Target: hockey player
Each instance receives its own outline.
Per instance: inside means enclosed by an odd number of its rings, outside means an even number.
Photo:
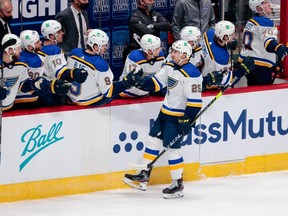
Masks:
[[[42,57],[37,54],[37,51],[40,51],[42,47],[42,43],[39,36],[38,32],[30,30],[25,30],[20,33],[20,37],[22,45],[23,50],[20,54],[20,56],[24,59],[27,64],[27,72],[30,79],[34,80],[40,76],[43,76],[44,71],[43,62],[41,58]],[[38,97],[38,96],[33,93],[29,92],[25,93],[18,91],[17,96],[16,94],[15,104],[20,103],[33,103],[37,101]]]
[[[119,95],[119,93],[124,91],[125,89],[130,88],[136,84],[138,77],[140,80],[141,73],[130,73],[124,77],[122,81],[117,82],[113,82],[114,77],[112,72],[108,64],[101,56],[107,51],[108,47],[109,39],[106,33],[99,29],[94,29],[89,32],[87,43],[87,47],[85,50],[80,48],[76,48],[71,51],[68,57],[68,67],[70,68],[74,67],[87,70],[88,74],[87,80],[83,83],[75,83],[74,81],[72,87],[68,93],[68,96],[72,103],[83,106],[92,105],[97,106],[102,105],[108,103],[113,100],[113,98]]]
[[[24,58],[27,65],[27,70],[28,75],[31,79],[35,80],[39,77],[44,75],[44,63],[45,57],[37,53],[42,49],[42,43],[39,36],[38,32],[31,30],[25,30],[21,32],[20,37],[22,44],[23,50],[20,55]],[[40,95],[36,95],[36,92],[30,93],[32,92],[25,93],[18,91],[15,102],[21,105],[18,106],[32,107],[46,105],[51,105],[51,103],[48,104],[46,103],[41,104],[44,100],[45,102],[49,101],[51,102],[55,96],[53,93],[49,93]],[[70,84],[66,81],[67,85],[67,89],[62,92],[61,94],[65,95],[68,91]],[[57,98],[61,96],[56,96]]]
[[[215,24],[215,29],[210,29],[204,33],[201,41],[203,54],[204,58],[204,65],[202,71],[202,75],[205,76],[213,71],[217,71],[222,73],[223,77],[222,82],[215,86],[207,86],[204,88],[210,89],[214,89],[220,86],[224,86],[228,84],[232,80],[231,61],[227,46],[228,43],[232,42],[233,38],[234,38],[235,28],[234,24],[228,21],[223,20]]]
[[[41,28],[41,32],[45,39],[42,49],[37,53],[44,57],[44,74],[49,81],[55,78],[65,80],[71,82],[84,83],[88,75],[87,71],[80,69],[74,69],[73,66],[70,70],[67,66],[67,62],[63,51],[58,44],[63,41],[63,33],[61,24],[55,20],[47,20],[42,23]],[[44,101],[49,98],[46,97],[42,103],[48,103],[46,104],[52,103],[50,105],[66,103],[63,102],[64,98],[56,95],[51,95],[50,99],[53,98],[53,100]]]
[[[247,82],[248,86],[256,85],[260,85],[271,84],[273,81],[273,74],[277,68],[277,64],[281,63],[287,54],[287,49],[284,45],[277,42],[277,37],[278,31],[273,21],[267,17],[272,13],[271,2],[267,0],[249,0],[249,8],[256,14],[251,19],[247,21],[243,33],[243,40],[242,49],[238,61],[241,62],[248,56],[254,57],[255,68],[253,72],[247,75]],[[276,57],[278,58],[278,62],[276,62]]]
[[[2,107],[3,111],[11,109],[14,103],[18,90],[25,92],[34,92],[38,95],[47,94],[47,92],[51,92],[56,93],[65,91],[67,92],[69,87],[66,83],[60,82],[56,80],[48,81],[42,77],[38,77],[37,79],[33,80],[28,77],[27,68],[27,64],[24,58],[20,56],[22,50],[21,45],[21,41],[19,37],[13,34],[6,34],[3,38],[1,43],[3,48],[1,61],[1,76],[0,99],[4,101],[2,101]]]
[[[180,133],[184,135],[188,134],[191,130],[190,125],[201,108],[202,106],[202,98],[201,94],[202,90],[202,77],[200,71],[188,61],[192,53],[192,47],[187,41],[179,40],[172,44],[171,56],[172,60],[164,65],[157,74],[151,77],[146,76],[141,84],[141,88],[145,90],[157,91],[167,86],[167,92],[160,112],[149,133],[148,142],[143,157],[143,163],[147,164],[153,160],[159,153],[160,145],[166,146]],[[177,140],[173,146],[167,150],[168,162],[172,180],[172,184],[163,190],[163,198],[174,198],[183,196],[183,180],[182,176],[183,172],[183,158],[180,151],[181,145],[181,140]],[[125,174],[123,181],[131,186],[142,190],[146,190],[146,186],[149,180],[151,169],[149,170],[141,170],[136,174]]]
[[[204,59],[204,65],[202,70],[203,80],[203,90],[208,89],[213,89],[225,86],[232,82],[234,84],[240,80],[243,76],[249,74],[253,71],[255,67],[254,62],[254,58],[249,56],[242,62],[238,64],[234,69],[232,68],[230,56],[227,48],[228,44],[232,43],[234,36],[235,28],[234,24],[229,21],[222,20],[215,24],[215,29],[209,29],[208,32],[204,33],[202,39],[202,47]],[[221,75],[218,74],[221,73]]]
[[[126,59],[123,71],[121,76],[119,80],[123,80],[126,75],[132,71],[137,71],[141,69],[143,70],[145,76],[153,76],[161,67],[165,59],[164,54],[161,49],[161,42],[160,38],[150,34],[144,34],[140,40],[140,42],[138,38],[134,39],[137,40],[141,47],[141,49],[137,49],[130,52]],[[120,97],[133,97],[146,96],[150,94],[149,91],[144,91],[135,87],[126,90],[120,93]]]
[[[204,61],[202,49],[202,46],[200,42],[201,38],[201,34],[200,30],[196,27],[192,26],[185,26],[180,32],[180,36],[182,40],[188,41],[190,45],[191,45],[193,50],[192,54],[190,58],[190,62],[198,68],[201,73],[204,65]],[[215,86],[221,85],[223,79],[223,75],[221,71],[213,70],[210,71],[205,73],[203,77],[203,82],[202,91],[204,91],[208,88],[212,88],[210,87]],[[165,61],[167,62],[171,61],[171,55],[169,54],[166,59]]]
[[[200,43],[201,36],[201,32],[197,27],[191,26],[187,26],[180,30],[180,37],[181,39],[186,41],[191,45],[193,50],[190,60],[191,63],[197,67],[200,71],[201,72],[203,64],[203,58],[202,47]],[[171,61],[171,56],[169,53],[165,61],[167,62]]]

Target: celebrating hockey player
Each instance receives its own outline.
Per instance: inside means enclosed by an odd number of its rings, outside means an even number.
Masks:
[[[127,56],[122,74],[119,79],[122,80],[126,75],[132,71],[137,71],[141,69],[143,70],[145,76],[153,76],[161,67],[165,59],[164,54],[161,50],[161,42],[160,38],[150,34],[144,34],[140,40],[140,42],[136,35],[135,38],[141,47],[141,49],[134,50]],[[144,91],[135,87],[126,90],[119,95],[125,97],[130,97],[145,96],[153,93],[148,91]],[[166,93],[163,91],[163,95]]]
[[[287,46],[286,48],[283,44],[279,44],[277,40],[278,31],[273,21],[267,17],[272,13],[271,2],[267,0],[249,0],[249,7],[255,14],[251,19],[247,21],[243,33],[243,43],[241,52],[238,61],[241,62],[248,56],[254,57],[255,69],[251,73],[247,75],[247,82],[248,86],[272,84],[274,80],[273,75],[274,73],[278,74],[279,67],[277,67],[288,53]],[[276,56],[278,59],[276,62]]]
[[[157,157],[162,144],[165,148],[179,133],[185,135],[191,131],[191,124],[202,106],[202,98],[201,94],[202,90],[202,77],[200,71],[188,61],[192,53],[192,47],[187,41],[181,40],[172,43],[171,55],[172,61],[167,63],[152,77],[147,76],[141,83],[140,81],[141,87],[140,88],[147,91],[158,91],[167,86],[167,91],[162,108],[150,131],[147,143],[143,157],[143,164],[147,164]],[[163,198],[174,198],[183,196],[183,160],[180,149],[181,147],[181,140],[176,141],[167,151],[168,163],[172,180],[171,185],[163,190]],[[142,190],[146,190],[146,186],[149,180],[151,169],[138,170],[140,171],[136,174],[125,174],[123,181],[131,186]]]
[[[23,92],[34,92],[38,95],[46,94],[50,92],[54,93],[66,91],[67,93],[69,86],[67,87],[66,83],[60,82],[56,80],[49,81],[42,77],[38,77],[37,79],[33,80],[28,77],[27,68],[27,64],[24,58],[19,55],[22,51],[21,45],[21,41],[19,37],[13,34],[6,34],[3,38],[1,43],[3,48],[1,61],[1,76],[0,99],[4,101],[2,101],[2,107],[3,111],[5,111],[12,108],[18,91],[19,90]]]
[[[191,26],[187,26],[183,28],[182,28],[180,32],[180,37],[181,39],[186,41],[191,45],[193,50],[190,60],[191,63],[197,67],[200,71],[201,72],[203,65],[203,58],[202,47],[200,43],[201,36],[201,32],[197,27]],[[167,58],[166,56],[166,62],[172,61],[171,60],[171,54],[168,54]]]
[[[21,32],[20,37],[22,44],[23,50],[20,55],[24,59],[27,64],[27,71],[28,75],[32,80],[36,80],[39,77],[44,75],[43,57],[37,53],[42,49],[42,43],[39,36],[38,32],[31,30],[25,30]],[[47,105],[46,103],[42,104],[43,99],[39,101],[39,98],[47,98],[55,93],[51,92],[46,92],[46,94],[37,95],[38,92],[32,91],[34,92],[30,92],[24,93],[19,90],[16,96],[15,103],[19,104],[19,106],[24,107],[34,107],[43,105]],[[70,87],[69,83],[58,79],[57,83],[62,83],[63,89],[62,87],[63,92],[57,91],[57,94],[65,95]]]
[[[237,65],[237,69],[232,70],[231,65],[231,59],[227,47],[228,44],[231,43],[234,37],[235,28],[234,24],[229,21],[224,20],[217,23],[216,22],[215,29],[210,29],[205,33],[203,34],[202,43],[202,47],[204,59],[204,66],[202,70],[202,74],[204,79],[210,78],[205,82],[203,84],[203,89],[213,89],[221,87],[226,85],[232,82],[232,78],[239,80],[245,75],[251,72],[254,68],[254,59],[249,57],[244,61],[240,64]],[[210,82],[210,80],[216,80],[214,79],[221,80],[220,82]],[[213,76],[212,79],[209,74]],[[218,74],[221,73],[221,75]]]
[[[217,71],[222,73],[223,77],[222,82],[215,86],[206,86],[207,89],[216,88],[221,85],[225,86],[231,81],[232,77],[232,72],[230,69],[231,65],[231,61],[229,53],[227,49],[227,44],[231,42],[233,39],[235,31],[235,27],[233,23],[224,20],[219,22],[215,24],[215,29],[212,28],[203,34],[202,42],[202,48],[204,59],[204,66],[202,70],[202,75],[205,76],[213,71]]]
[[[97,106],[105,104],[111,101],[122,92],[126,89],[130,88],[136,84],[138,79],[140,80],[142,75],[142,71],[136,72],[131,72],[124,77],[122,81],[114,82],[113,81],[114,76],[107,62],[103,59],[102,55],[106,52],[108,48],[109,38],[107,34],[103,31],[99,29],[92,29],[88,36],[87,47],[85,50],[81,48],[76,48],[71,51],[68,58],[68,67],[74,67],[87,70],[88,74],[87,80],[83,83],[73,83],[72,87],[68,93],[68,96],[72,103],[83,106],[92,105]]]
[[[74,69],[73,66],[70,70],[67,66],[67,62],[65,58],[64,53],[58,44],[63,41],[63,33],[61,24],[55,20],[47,20],[42,23],[41,28],[42,35],[44,36],[45,40],[43,43],[44,46],[42,48],[38,53],[44,57],[44,73],[48,80],[51,80],[56,78],[59,79],[66,80],[70,82],[74,82],[81,83],[85,82],[88,74],[86,70],[80,69]],[[50,95],[50,97],[41,98],[42,103],[50,105],[54,105],[61,104],[65,103],[65,97],[57,95]]]

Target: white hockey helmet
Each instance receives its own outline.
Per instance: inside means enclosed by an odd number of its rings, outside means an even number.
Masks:
[[[179,51],[180,55],[184,54],[185,53],[187,54],[187,58],[191,58],[190,57],[192,54],[192,47],[187,41],[183,40],[179,40],[175,41],[172,45],[172,49],[178,51]]]
[[[16,49],[17,49],[22,46],[21,40],[17,35],[13,34],[5,34],[3,38],[1,44],[4,50],[5,51],[11,56],[15,55],[16,51]],[[11,54],[9,54],[9,49],[12,49],[13,51],[13,53]]]
[[[102,45],[107,45],[109,42],[109,38],[107,34],[103,31],[99,29],[92,29],[88,36],[87,45],[89,45],[93,51],[99,54],[100,50]],[[94,45],[96,44],[99,48],[99,50],[98,51],[94,50]]]
[[[215,28],[215,36],[221,40],[222,41],[224,41],[224,36],[228,36],[228,39],[231,40],[231,36],[235,33],[235,25],[229,21],[223,20],[216,23]]]
[[[183,40],[185,40],[189,42],[189,41],[193,41],[194,44],[192,48],[195,49],[199,43],[201,35],[201,30],[200,32],[199,28],[192,26],[187,26],[183,28],[182,28],[180,32],[180,38]]]
[[[148,54],[149,50],[151,50],[153,53],[154,56],[154,51],[161,46],[161,42],[160,38],[150,34],[146,34],[141,37],[140,44],[139,44],[144,52]]]
[[[35,43],[39,41],[40,40],[38,32],[33,30],[25,30],[21,32],[20,35],[21,40],[23,48],[28,50],[28,47],[29,45],[33,47],[33,51],[35,48]]]
[[[57,39],[57,32],[62,29],[62,27],[61,23],[55,20],[47,20],[43,22],[41,26],[41,32],[44,37],[45,38],[49,40],[52,40],[49,37],[50,34],[54,35]]]
[[[266,0],[249,0],[249,6],[251,10],[255,13],[258,13],[262,11],[258,11],[257,8],[258,7],[262,8],[263,12],[264,10],[262,4],[262,3],[266,1],[269,2]]]

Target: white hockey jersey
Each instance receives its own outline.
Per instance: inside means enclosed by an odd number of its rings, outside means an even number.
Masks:
[[[43,75],[44,71],[43,58],[42,56],[35,53],[24,51],[19,54],[24,58],[26,63],[27,63],[27,71],[29,78],[33,79],[34,80],[38,77]],[[16,96],[15,103],[20,103],[33,102],[37,101],[38,97],[30,93],[31,92],[24,93],[20,91],[19,90]]]
[[[43,56],[44,60],[44,74],[49,81],[50,79],[50,81],[56,78],[59,79],[64,71],[67,69],[67,62],[65,58],[64,53],[60,47],[56,45],[46,45],[42,47],[41,51],[38,52],[39,55]]]
[[[186,107],[191,107],[202,108],[202,84],[203,78],[199,70],[195,66],[190,63],[185,64],[181,67],[175,65],[173,61],[166,63],[152,79],[154,83],[156,91],[161,89],[167,86],[167,91],[166,95],[164,99],[163,105],[160,111],[160,118],[167,120],[175,120],[179,117],[185,114]]]
[[[81,48],[76,48],[71,51],[68,57],[67,64],[68,68],[84,68],[88,73],[87,80],[83,83],[72,82],[72,86],[67,94],[67,95],[74,104],[85,106],[94,104],[101,100],[104,97],[111,97],[113,92],[113,80],[114,76],[107,62],[99,55],[92,55],[87,53]]]
[[[6,67],[8,66],[2,64],[2,60],[0,59],[1,63],[0,68],[2,74],[2,66],[3,68],[3,80],[4,84],[8,89],[7,96],[2,102],[2,110],[5,111],[9,109],[13,106],[18,90],[21,86],[24,81],[28,79],[27,67],[27,63],[24,61],[26,60],[21,57],[20,56],[19,60],[14,63],[13,67]]]
[[[204,60],[204,65],[202,69],[202,75],[205,76],[209,73],[210,73],[214,71],[219,71],[223,72],[224,77],[223,75],[222,85],[227,85],[231,80],[233,75],[231,69],[230,71],[231,64],[230,60],[230,56],[226,46],[223,47],[216,43],[214,39],[214,34],[215,30],[214,29],[210,29],[205,33],[203,34],[201,42]]]
[[[143,51],[140,49],[136,49],[138,50],[133,50],[128,56],[125,62],[124,68],[122,74],[119,79],[120,81],[129,73],[133,70],[137,71],[141,69],[143,70],[143,76],[153,76],[160,69],[163,64],[165,59],[164,54],[162,51],[159,54],[159,56],[152,60],[147,60],[145,56]],[[126,90],[121,93],[120,94],[121,97],[134,97],[145,96],[149,94],[149,92],[148,91],[144,91],[135,87]]]
[[[270,40],[277,40],[278,31],[273,21],[266,17],[262,16],[255,16],[247,22],[244,29],[243,34],[243,40],[242,49],[239,57],[239,61],[242,61],[245,57],[249,56],[254,57],[254,61],[255,65],[262,66],[270,68],[274,66],[276,62],[276,54],[272,53],[266,51],[266,47]]]

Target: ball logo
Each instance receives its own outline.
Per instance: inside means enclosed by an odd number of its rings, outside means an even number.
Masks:
[[[20,171],[37,155],[48,147],[58,142],[64,138],[64,137],[59,135],[60,130],[62,127],[63,123],[62,121],[57,124],[55,122],[48,131],[45,134],[45,132],[42,125],[38,125],[37,127],[31,128],[24,132],[21,138],[21,142],[25,145],[23,151],[21,155],[24,159],[22,163],[20,165]]]

